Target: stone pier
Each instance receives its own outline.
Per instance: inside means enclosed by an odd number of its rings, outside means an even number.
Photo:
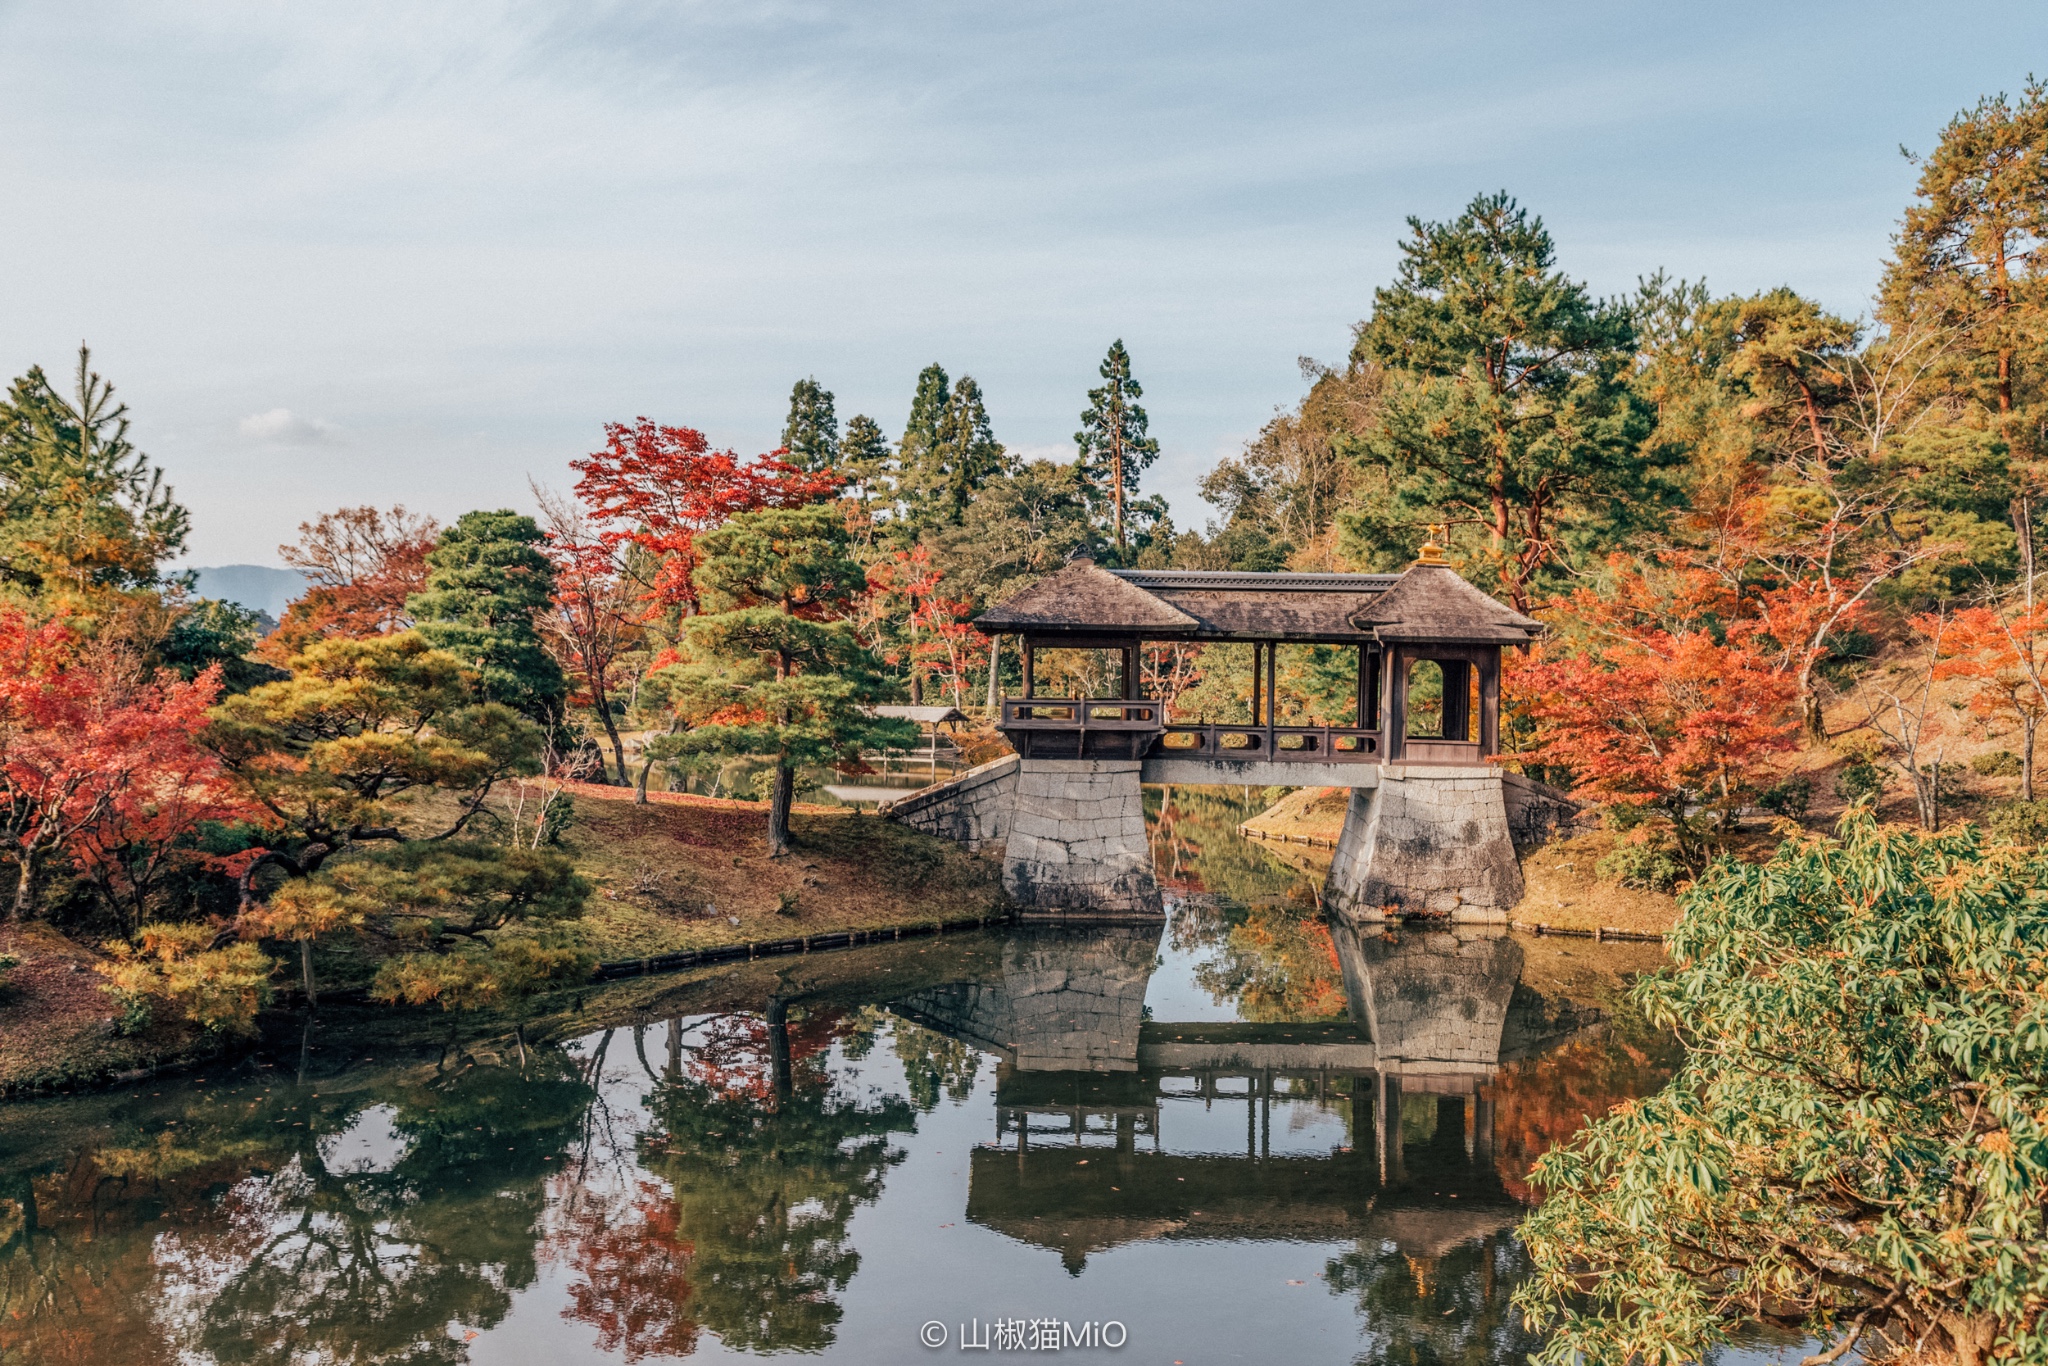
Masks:
[[[1030,912],[1160,917],[1163,905],[1154,875],[1142,806],[1141,765],[1137,760],[1025,759],[1019,762],[1010,812],[1002,881],[1009,899]]]
[[[1472,767],[1398,764],[1382,766],[1377,787],[1354,789],[1325,892],[1328,909],[1358,922],[1380,921],[1389,909],[1447,915],[1458,922],[1505,923],[1525,888],[1513,844],[1502,774]]]

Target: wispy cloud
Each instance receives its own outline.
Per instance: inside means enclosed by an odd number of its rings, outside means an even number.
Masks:
[[[240,434],[247,439],[277,446],[308,446],[330,444],[338,439],[339,429],[326,420],[301,416],[286,408],[280,407],[242,418],[239,425]]]

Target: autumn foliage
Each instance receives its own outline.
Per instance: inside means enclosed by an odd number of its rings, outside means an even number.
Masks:
[[[1774,757],[1795,746],[1799,676],[1751,620],[1734,617],[1735,603],[1704,574],[1677,570],[1657,579],[1619,558],[1610,565],[1615,581],[1606,593],[1586,587],[1551,607],[1574,625],[1574,637],[1531,661],[1512,665],[1508,684],[1537,728],[1537,744],[1521,759],[1566,770],[1574,777],[1574,790],[1601,802],[1663,815],[1671,825],[1682,859],[1695,870],[1704,865],[1716,835],[1775,780]]]
[[[10,917],[28,915],[43,877],[61,862],[97,885],[133,930],[146,916],[154,889],[177,865],[203,858],[189,843],[201,823],[246,817],[250,808],[224,776],[216,759],[195,742],[220,689],[216,668],[187,683],[167,671],[149,671],[116,643],[83,641],[62,619],[35,626],[21,612],[0,612],[0,858],[13,866]]]
[[[649,614],[680,607],[694,612],[698,597],[692,578],[698,562],[694,547],[696,536],[740,512],[771,507],[800,507],[839,492],[846,480],[835,471],[807,472],[771,454],[744,461],[733,449],[714,450],[705,434],[693,428],[661,426],[642,416],[631,423],[607,423],[605,449],[569,463],[580,475],[573,491],[602,527],[606,546],[616,549],[629,543],[645,551],[655,567],[642,587]]]
[[[425,586],[428,556],[440,531],[433,518],[414,516],[398,505],[385,512],[368,505],[323,514],[316,522],[300,524],[300,542],[278,547],[281,559],[307,576],[308,590],[290,605],[276,632],[265,641],[265,652],[280,663],[320,639],[336,636],[362,638],[407,629],[411,624],[406,600]]]

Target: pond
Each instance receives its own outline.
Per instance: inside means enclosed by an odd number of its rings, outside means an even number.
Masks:
[[[968,1360],[1052,1348],[1090,1359],[1156,1362],[1513,1362],[1534,1345],[1507,1302],[1527,1263],[1514,1237],[1535,1157],[1617,1100],[1659,1087],[1677,1060],[1673,1047],[1614,1005],[1626,976],[1655,965],[1656,947],[1446,932],[1334,933],[1307,913],[1300,874],[1226,843],[1185,807],[1168,924],[1024,928],[891,943],[588,990],[508,1030],[332,1009],[232,1066],[121,1090],[0,1107],[0,1363],[525,1363],[705,1361],[803,1352],[846,1364]]]

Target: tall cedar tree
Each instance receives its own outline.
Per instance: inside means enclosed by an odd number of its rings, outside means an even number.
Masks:
[[[800,469],[813,472],[829,470],[838,464],[840,443],[839,425],[834,408],[834,395],[811,377],[796,382],[792,391],[788,418],[780,440],[790,462]]]
[[[1159,443],[1148,435],[1148,414],[1137,402],[1144,390],[1132,375],[1130,356],[1120,338],[1113,343],[1098,371],[1105,384],[1088,392],[1089,406],[1081,415],[1082,427],[1075,435],[1080,469],[1094,497],[1108,502],[1111,509],[1112,537],[1120,560],[1127,553],[1126,503],[1137,494],[1140,474],[1159,457]]]
[[[39,366],[14,381],[0,404],[0,589],[18,599],[88,615],[101,611],[113,597],[144,593],[158,583],[158,564],[182,550],[190,520],[155,466],[131,443],[126,405],[114,401],[114,387],[91,369],[89,350],[80,348],[72,396],[61,395]]]
[[[907,747],[918,737],[911,723],[875,718],[870,709],[885,698],[879,663],[858,638],[849,619],[867,584],[864,568],[852,558],[844,510],[834,503],[742,513],[696,539],[703,558],[695,577],[709,611],[688,621],[688,650],[696,661],[693,687],[706,723],[654,742],[664,755],[716,755],[773,759],[769,835],[772,854],[787,853],[796,768],[806,764],[858,765],[862,750],[884,744]]]
[[[427,558],[426,586],[406,601],[424,641],[449,653],[475,673],[482,699],[510,706],[547,726],[560,723],[567,687],[561,669],[544,647],[537,630],[537,617],[551,608],[555,570],[542,550],[546,537],[532,518],[507,510],[468,512],[446,531]]]
[[[904,540],[913,539],[928,527],[958,526],[971,502],[987,482],[1008,470],[1007,451],[994,439],[982,391],[972,376],[963,376],[948,389],[946,371],[935,362],[920,373],[911,412],[898,452],[898,523]]]
[[[1626,499],[1640,488],[1645,471],[1643,441],[1652,429],[1651,413],[1627,385],[1637,335],[1627,307],[1598,300],[1555,268],[1555,244],[1541,222],[1503,193],[1479,196],[1450,224],[1412,219],[1395,285],[1376,290],[1373,316],[1360,327],[1351,362],[1377,364],[1386,374],[1374,433],[1351,448],[1390,474],[1397,503],[1415,518],[1475,522],[1486,528],[1499,583],[1519,610],[1528,609],[1533,579],[1560,555],[1556,521],[1572,502]]]
[[[852,488],[865,514],[877,500],[886,498],[890,492],[893,457],[888,441],[878,424],[867,415],[857,415],[848,421],[838,449],[838,467],[852,481]]]

